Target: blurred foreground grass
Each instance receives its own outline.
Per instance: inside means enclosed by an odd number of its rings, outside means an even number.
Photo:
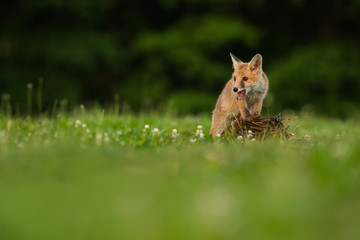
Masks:
[[[282,141],[276,138],[265,141],[243,141],[227,137],[220,138],[208,136],[210,116],[174,118],[165,114],[134,115],[129,113],[118,116],[97,111],[87,113],[86,111],[54,119],[44,118],[24,120],[2,117],[0,122],[0,239],[197,239],[360,239],[360,127],[356,121],[344,121],[305,116],[292,117],[290,130],[298,141]],[[197,133],[198,125],[202,126],[204,135]]]

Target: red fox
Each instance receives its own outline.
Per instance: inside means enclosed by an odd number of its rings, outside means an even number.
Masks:
[[[262,70],[262,57],[260,54],[256,54],[249,63],[245,63],[240,60],[234,55],[230,53],[233,64],[234,71],[231,78],[227,83],[217,101],[212,117],[212,123],[210,133],[213,135],[222,134],[224,130],[230,123],[230,119],[240,114],[243,119],[247,119],[251,116],[260,116],[264,99],[268,90],[268,78]]]

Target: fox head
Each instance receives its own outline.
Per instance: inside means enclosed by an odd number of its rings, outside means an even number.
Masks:
[[[256,54],[249,63],[244,63],[234,55],[231,52],[230,54],[233,64],[234,71],[232,76],[233,84],[233,90],[237,95],[238,100],[244,99],[246,95],[250,93],[259,86],[261,80],[262,74],[262,57],[260,54]]]

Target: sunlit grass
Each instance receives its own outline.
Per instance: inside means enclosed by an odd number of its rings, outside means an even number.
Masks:
[[[345,121],[315,117],[305,115],[291,116],[290,131],[296,133],[292,141],[276,138],[260,141],[226,135],[221,137],[209,135],[210,116],[192,116],[176,117],[166,114],[138,114],[126,113],[118,115],[96,110],[83,109],[77,113],[60,115],[53,117],[18,119],[6,116],[0,117],[0,239],[317,239],[359,239],[360,201],[360,127],[356,121]]]

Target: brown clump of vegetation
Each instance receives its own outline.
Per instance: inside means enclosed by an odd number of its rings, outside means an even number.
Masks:
[[[275,136],[289,138],[294,135],[288,131],[289,126],[284,126],[283,121],[289,122],[291,120],[288,118],[280,118],[280,115],[276,117],[258,116],[260,117],[251,117],[245,120],[238,116],[233,119],[229,128],[227,129],[231,132],[235,132],[238,135],[246,137],[245,136],[249,135],[249,130],[252,137],[256,138],[277,137]]]

